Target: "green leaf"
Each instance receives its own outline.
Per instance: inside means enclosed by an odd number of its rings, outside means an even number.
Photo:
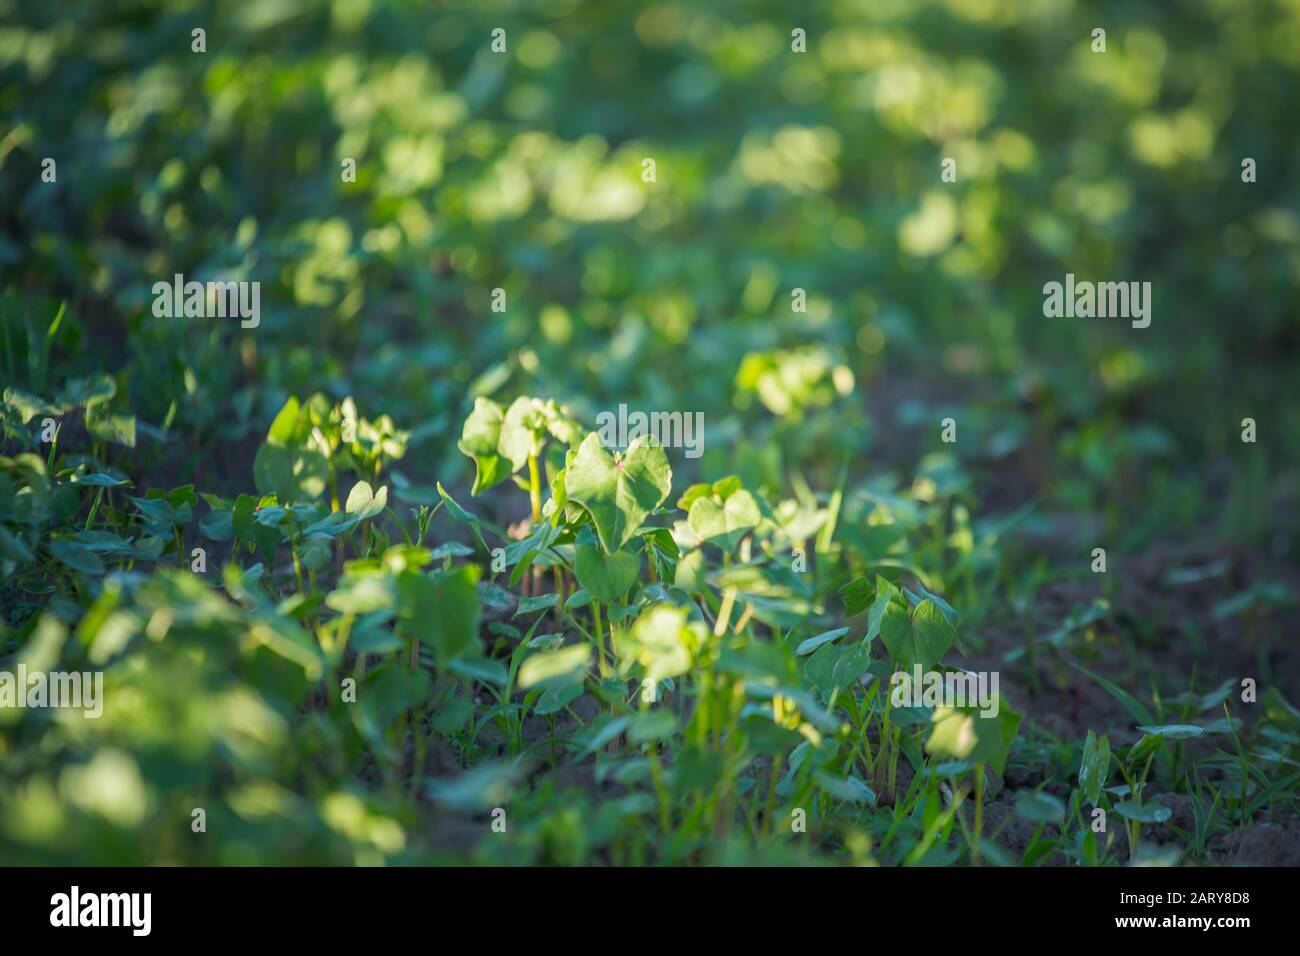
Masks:
[[[328,477],[328,462],[321,452],[313,448],[294,450],[267,442],[263,444],[256,454],[253,467],[255,485],[262,495],[274,495],[281,504],[315,499],[324,492]]]
[[[1190,724],[1166,724],[1153,726],[1147,725],[1137,727],[1146,734],[1161,735],[1172,740],[1183,740],[1201,736],[1206,732],[1204,727]]]
[[[565,708],[582,694],[583,688],[581,684],[571,684],[565,686],[548,688],[542,694],[533,709],[533,713],[540,716],[557,713]]]
[[[590,665],[590,648],[584,644],[567,646],[557,651],[535,654],[524,660],[519,669],[518,682],[519,689],[559,687],[581,682],[585,677]]]
[[[286,448],[297,446],[308,436],[310,425],[301,414],[302,410],[299,402],[296,397],[290,396],[275,417],[267,433],[266,441],[271,444]]]
[[[568,610],[584,607],[589,605],[593,599],[591,593],[585,589],[579,588],[573,592],[565,602],[564,607]]]
[[[875,598],[868,612],[868,628],[864,639],[868,644],[879,635],[885,613],[887,609],[900,592],[883,577],[877,576]]]
[[[591,516],[602,544],[607,552],[617,552],[637,532],[645,518],[664,502],[671,489],[671,471],[664,450],[643,437],[635,440],[625,454],[617,458],[604,448],[597,433],[592,433],[583,441],[566,472],[566,488],[569,499],[585,508]]]
[[[513,616],[516,617],[541,611],[551,608],[558,602],[559,595],[553,592],[535,596],[522,598]]]
[[[380,514],[387,505],[387,486],[381,486],[378,493],[374,493],[368,482],[360,481],[353,486],[346,500],[345,512],[350,515],[354,515],[358,521],[366,520]]]
[[[619,632],[615,642],[615,652],[625,673],[633,664],[644,668],[645,676],[654,682],[686,673],[691,667],[691,642],[693,634],[687,622],[686,609],[664,604],[654,606],[640,616],[629,630]]]
[[[107,473],[96,472],[74,475],[70,479],[72,483],[77,484],[98,487],[114,487],[129,486],[132,482],[127,479],[117,478]]]
[[[439,571],[426,575],[414,569],[403,570],[396,576],[395,585],[396,610],[405,632],[414,636],[423,644],[434,648],[441,666],[461,655],[480,651],[477,633],[480,608],[477,591],[479,568],[475,565],[465,565],[450,571]]]
[[[1079,784],[1085,798],[1091,805],[1096,806],[1109,775],[1110,759],[1110,746],[1106,735],[1098,739],[1090,729],[1085,740],[1079,774]]]
[[[616,551],[606,556],[597,544],[595,533],[584,527],[578,538],[575,550],[574,572],[580,585],[597,600],[606,603],[613,603],[622,598],[636,581],[640,571],[640,563],[638,557],[624,551]]]
[[[1148,760],[1160,747],[1164,739],[1161,734],[1144,734],[1130,749],[1125,759],[1125,764],[1128,769],[1135,770],[1144,762]]]
[[[1015,810],[1017,814],[1035,823],[1058,825],[1065,819],[1066,807],[1058,797],[1042,792],[1023,792],[1016,795]]]
[[[300,546],[300,561],[305,568],[313,571],[320,570],[329,562],[332,556],[331,536],[325,534],[315,533],[303,537]]]
[[[122,445],[133,448],[136,446],[137,432],[137,421],[134,415],[112,414],[99,405],[92,405],[87,410],[85,416],[85,424],[88,432],[98,440]]]
[[[1172,812],[1170,808],[1155,804],[1144,804],[1135,800],[1118,802],[1113,809],[1127,819],[1142,823],[1162,823],[1170,819]]]
[[[691,506],[688,516],[688,527],[702,540],[713,541],[725,550],[730,551],[748,531],[756,526],[762,518],[757,502],[747,490],[734,491],[721,505],[712,497],[699,497]]]
[[[840,587],[839,591],[845,607],[846,616],[852,617],[864,611],[872,598],[872,589],[869,581],[864,577],[858,577]]]
[[[708,496],[713,493],[710,485],[706,483],[698,483],[690,486],[686,490],[677,501],[676,507],[683,511],[688,512],[693,505],[695,501],[702,497]]]
[[[677,717],[671,710],[664,708],[657,708],[638,713],[630,719],[628,727],[628,738],[631,743],[637,744],[669,738],[677,728]]]
[[[458,676],[483,683],[504,686],[508,683],[509,675],[505,664],[500,661],[488,658],[461,657],[451,661],[449,665],[449,670]]]
[[[0,558],[11,560],[21,563],[26,563],[32,561],[34,557],[27,545],[19,536],[3,525],[0,525]]]
[[[200,519],[199,524],[200,531],[210,540],[221,541],[228,540],[233,537],[233,512],[228,509],[215,509],[210,511]]]
[[[828,644],[812,655],[805,668],[806,677],[820,692],[824,700],[828,701],[835,693],[844,691],[866,671],[870,664],[870,651],[864,644],[856,643],[842,647]]]
[[[522,769],[515,761],[499,761],[479,765],[451,780],[432,779],[426,780],[426,788],[431,797],[440,804],[465,812],[480,811],[507,804]]]
[[[797,656],[803,656],[811,653],[823,645],[833,641],[849,632],[849,627],[841,627],[810,637],[799,644],[795,652]]]
[[[961,708],[937,708],[933,714],[931,735],[926,742],[927,752],[962,760],[972,764],[987,764],[998,774],[1003,773],[1006,758],[1018,732],[1021,718],[1003,698],[999,698],[997,716],[981,716],[978,706]]]
[[[522,396],[512,403],[501,422],[497,447],[498,454],[509,461],[512,472],[520,470],[528,462],[529,456],[539,454],[541,442],[538,436],[545,430],[545,421],[535,406],[534,399]]]
[[[482,535],[481,522],[478,516],[464,509],[444,488],[440,482],[436,486],[439,495],[452,518],[469,526],[484,552],[490,551]]]
[[[82,545],[68,539],[53,539],[48,544],[50,552],[61,562],[76,571],[95,576],[102,575],[105,570],[104,564],[98,555]]]
[[[876,795],[866,784],[856,777],[851,775],[846,778],[841,778],[825,771],[818,770],[814,776],[819,787],[833,798],[837,800],[861,804],[874,805],[877,799]]]
[[[112,399],[118,390],[112,377],[104,373],[98,373],[90,377],[68,381],[55,400],[60,404],[71,407],[78,406],[89,408]]]
[[[942,613],[933,602],[926,600],[917,606],[909,620],[907,612],[896,603],[888,604],[881,619],[880,634],[891,656],[902,669],[909,670],[916,664],[926,671],[936,665],[953,642],[954,632]]]
[[[476,467],[476,476],[471,494],[476,495],[502,481],[512,473],[507,463],[497,452],[504,412],[496,402],[481,396],[476,398],[474,408],[466,419],[458,447],[461,452],[474,460]]]

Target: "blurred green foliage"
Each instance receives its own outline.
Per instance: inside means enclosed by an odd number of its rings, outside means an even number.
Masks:
[[[430,583],[491,599],[453,549],[435,555],[446,581],[404,569],[403,534],[378,516],[441,506],[469,550],[527,514],[493,496],[466,512],[438,483],[467,494],[476,469],[457,446],[476,400],[552,399],[580,423],[618,405],[704,412],[707,453],[677,473],[675,491],[736,474],[791,542],[821,537],[845,552],[838,578],[753,603],[761,621],[822,615],[839,579],[882,566],[961,591],[974,620],[993,614],[1005,523],[978,515],[980,487],[1006,512],[1030,502],[1092,517],[1117,548],[1200,534],[1247,543],[1286,567],[1297,564],[1298,326],[1300,5],[1286,0],[1080,3],[1069,0],[864,0],[686,3],[320,0],[42,2],[0,0],[0,368],[5,404],[0,526],[6,605],[0,660],[42,648],[69,663],[118,661],[108,689],[129,701],[100,725],[36,714],[0,737],[2,852],[20,861],[309,863],[438,860],[457,835],[423,832],[415,804],[378,789],[393,723],[430,692],[424,670],[372,674],[392,708],[341,718],[307,689],[343,661],[301,629],[326,620],[303,576],[327,573],[344,540],[369,562],[330,593],[376,655],[396,653],[371,573],[399,617],[419,614]],[[635,791],[597,811],[547,792],[548,783],[521,798],[547,807],[508,850],[492,844],[483,857],[577,862],[610,845],[644,812]],[[1043,318],[1042,286],[1065,276],[1153,283],[1153,324]],[[153,315],[151,285],[174,276],[262,282],[261,325]],[[275,553],[293,550],[296,597],[227,569],[224,599],[181,570],[144,574],[150,561],[182,566],[201,516],[203,533],[276,574]],[[140,832],[187,833],[193,794],[213,794],[212,842],[143,841]],[[507,785],[515,770],[486,763],[472,793]],[[548,483],[565,463],[564,436],[538,455]],[[441,667],[471,637],[428,634]],[[45,416],[63,419],[59,459],[39,437]],[[718,841],[716,861],[748,861],[747,843]],[[959,444],[940,444],[939,419],[959,420]],[[1258,420],[1259,445],[1239,443],[1242,418]],[[439,700],[451,736],[459,697]],[[646,545],[648,569],[678,560]],[[491,52],[492,29],[507,30],[508,53]],[[943,158],[956,159],[957,182],[940,182]],[[1241,182],[1243,158],[1255,159],[1259,181]],[[807,31],[807,53],[791,52],[794,28]],[[1107,29],[1106,53],[1090,49],[1095,27]],[[194,28],[206,30],[206,53],[191,52]],[[44,158],[56,160],[57,182],[42,182]]]

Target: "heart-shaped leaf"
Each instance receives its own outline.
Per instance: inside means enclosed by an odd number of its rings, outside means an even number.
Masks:
[[[617,552],[637,532],[645,518],[666,499],[671,489],[671,470],[664,450],[643,437],[634,441],[625,454],[617,458],[604,448],[597,433],[590,433],[580,446],[566,472],[566,488],[569,499],[585,508],[591,516],[601,543],[607,552]]]
[[[387,505],[387,486],[381,486],[377,493],[373,492],[371,486],[366,481],[359,481],[353,487],[348,496],[345,507],[345,512],[349,515],[354,515],[358,521],[365,520],[381,513]]]
[[[910,619],[906,611],[896,603],[890,603],[884,611],[880,626],[880,634],[890,654],[901,668],[910,670],[916,664],[926,671],[935,665],[952,644],[954,635],[952,628],[936,605],[926,599],[914,609]]]
[[[694,501],[688,514],[688,524],[692,532],[703,540],[712,540],[725,550],[733,548],[744,534],[758,524],[761,519],[761,514],[756,501],[748,491],[740,490],[731,494],[725,501],[720,503],[712,497],[700,497]]]

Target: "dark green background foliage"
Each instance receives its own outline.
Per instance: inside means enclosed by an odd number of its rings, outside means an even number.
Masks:
[[[46,712],[0,713],[0,860],[116,862],[1019,862],[1220,861],[1295,839],[1296,692],[1298,477],[1300,6],[1282,0],[1076,3],[1068,0],[867,0],[819,3],[254,1],[217,3],[0,0],[0,574],[0,661],[105,669],[111,707],[99,724]],[[912,626],[972,668],[999,669],[1015,719],[949,765],[923,714],[892,728],[879,690]],[[591,478],[564,500],[581,437],[616,406],[704,413],[705,456],[670,449],[672,491],[659,496],[659,463],[638,461],[649,505],[611,542]],[[152,284],[184,277],[261,282],[261,321],[154,316]],[[1152,321],[1043,317],[1043,284],[1077,279],[1152,283]],[[539,481],[469,493],[498,437],[463,427],[479,398],[498,402],[516,451],[533,442]],[[680,682],[671,722],[636,703],[643,673]],[[1116,812],[1113,847],[1086,826],[1099,799]],[[554,585],[606,595],[564,611],[547,603]],[[590,676],[555,657],[600,637]],[[807,837],[784,833],[793,806],[810,811]],[[510,833],[489,833],[491,807],[510,807]],[[877,689],[845,690],[870,658]],[[1259,681],[1260,704],[1240,704],[1239,678]],[[343,676],[361,682],[360,704],[337,699]],[[843,625],[851,631],[799,654],[799,644]],[[1080,778],[1081,762],[1110,783],[1105,797]],[[789,570],[794,545],[812,554],[805,577]],[[511,543],[506,574],[490,567],[492,549]],[[209,809],[208,834],[190,832],[194,806]],[[209,552],[206,576],[186,570],[197,546]],[[59,420],[58,446],[40,442],[44,418]],[[1108,549],[1107,575],[1091,573],[1092,548]],[[939,180],[943,157],[957,159],[957,182]],[[957,420],[957,443],[939,441],[943,418]],[[507,30],[508,53],[489,49],[494,28]]]

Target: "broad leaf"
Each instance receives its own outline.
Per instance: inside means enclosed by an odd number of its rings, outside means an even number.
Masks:
[[[936,665],[953,642],[953,630],[937,606],[927,600],[916,607],[909,620],[907,612],[896,603],[890,603],[884,611],[880,627],[880,634],[891,656],[902,669],[909,670],[917,664],[925,671]]]
[[[666,499],[671,489],[671,470],[663,449],[639,437],[623,455],[616,458],[603,447],[598,434],[592,433],[583,441],[566,472],[566,488],[569,499],[582,505],[591,516],[602,544],[608,553],[618,551],[637,531],[646,517]]]

